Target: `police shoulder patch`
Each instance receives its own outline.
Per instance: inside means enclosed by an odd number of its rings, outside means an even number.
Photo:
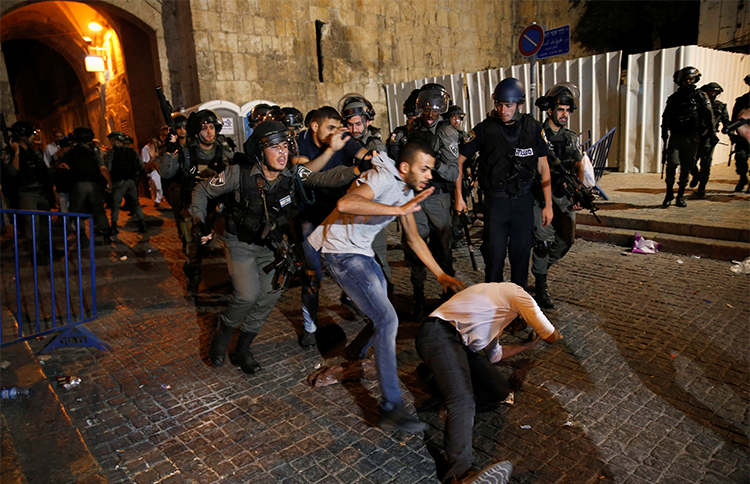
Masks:
[[[310,170],[305,167],[301,165],[295,165],[299,168],[297,168],[297,173],[300,179],[304,181],[308,178],[311,172],[311,170]]]
[[[465,143],[468,143],[472,141],[476,138],[476,135],[473,129],[468,133],[468,134],[465,139]]]
[[[549,144],[549,142],[546,136],[545,131],[543,128],[541,131],[541,135],[543,139],[546,144]]]
[[[213,177],[209,182],[210,185],[213,186],[219,187],[225,185],[226,181],[225,175],[226,171],[223,171]]]
[[[451,143],[449,147],[451,153],[456,157],[458,157],[459,153],[459,143],[457,142],[453,142],[455,143]]]

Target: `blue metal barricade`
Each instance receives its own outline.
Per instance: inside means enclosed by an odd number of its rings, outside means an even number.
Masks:
[[[608,156],[612,143],[616,127],[609,131],[593,145],[589,148],[586,151],[592,163],[594,170],[595,178],[597,185],[592,189],[594,193],[599,195],[606,200],[610,199],[602,190],[597,183],[601,178],[606,165]]]
[[[80,325],[97,318],[93,217],[88,214],[0,209],[0,216],[6,213],[13,228],[11,252],[10,237],[3,237],[0,258],[0,313],[0,347],[59,331],[64,331],[45,351],[62,346],[96,346],[103,350],[109,347]],[[28,225],[25,232],[31,235],[23,245],[19,244],[18,228],[20,220],[20,215]],[[10,265],[15,277],[11,278],[7,276]],[[84,231],[88,221],[88,237]]]

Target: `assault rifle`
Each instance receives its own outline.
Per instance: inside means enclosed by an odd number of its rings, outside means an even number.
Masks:
[[[273,243],[277,259],[262,270],[267,274],[276,269],[273,279],[272,284],[272,292],[282,292],[290,287],[295,278],[299,275],[303,284],[307,284],[307,273],[304,264],[304,257],[298,244],[289,244],[285,239],[281,238],[280,241]]]
[[[169,127],[169,134],[165,142],[166,146],[171,144],[169,140],[172,135],[177,136],[176,130],[172,118],[173,108],[171,104],[164,95],[160,86],[155,89],[160,105],[160,109],[165,122],[165,125]],[[175,146],[168,146],[166,151],[171,152],[178,148]]]
[[[664,174],[665,168],[667,161],[667,144],[665,140],[661,155],[661,179],[665,178],[664,177]]]
[[[594,203],[595,196],[591,188],[586,187],[577,176],[571,173],[560,165],[556,165],[559,167],[558,173],[562,178],[564,190],[573,205],[578,205],[587,210],[594,216],[599,224],[601,221],[595,212],[600,209]]]
[[[474,248],[471,240],[469,228],[469,220],[468,216],[465,211],[464,212],[459,213],[459,219],[464,231],[465,236],[472,264],[472,266],[475,271],[478,270],[477,264],[474,253]]]

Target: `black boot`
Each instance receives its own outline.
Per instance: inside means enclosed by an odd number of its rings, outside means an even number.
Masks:
[[[247,374],[253,374],[259,370],[260,370],[260,366],[254,358],[250,350],[250,346],[257,334],[258,333],[242,332],[237,342],[234,353],[230,357],[231,362],[236,366],[241,367],[242,371]]]
[[[183,270],[186,277],[186,294],[189,296],[193,296],[198,293],[201,280],[201,270],[200,266],[196,267],[188,262],[185,262],[183,266]]]
[[[740,178],[735,188],[734,187],[734,192],[741,192],[748,183],[748,179],[746,175],[742,174],[744,175],[740,175]]]
[[[672,187],[668,187],[667,190],[665,198],[662,204],[662,208],[666,208],[670,206],[672,201],[674,198],[673,190]]]
[[[146,224],[144,220],[139,220],[137,224],[138,224],[138,229],[139,233],[145,233],[147,232],[147,228]]]
[[[213,335],[209,352],[209,359],[213,365],[219,367],[223,365],[225,360],[229,343],[234,330],[234,329],[219,321],[218,325]]]
[[[684,198],[684,192],[685,188],[681,186],[678,191],[677,197],[676,198],[675,205],[678,207],[685,207],[687,206],[686,202]]]
[[[554,304],[548,292],[547,281],[547,274],[543,275],[539,275],[535,276],[535,292],[536,296],[535,298],[540,307],[544,309],[550,309],[554,308]]]

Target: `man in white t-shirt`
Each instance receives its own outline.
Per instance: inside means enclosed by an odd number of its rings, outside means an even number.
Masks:
[[[57,154],[60,150],[60,143],[65,136],[61,130],[55,129],[53,132],[53,142],[48,144],[45,148],[43,157],[44,161],[48,168],[53,167],[55,162],[57,161]]]
[[[493,364],[536,346],[540,338],[551,344],[561,338],[559,333],[544,315],[534,299],[519,286],[513,283],[485,283],[472,286],[458,293],[434,311],[422,325],[416,337],[416,347],[419,355],[432,372],[435,383],[446,403],[447,411],[444,433],[444,445],[448,466],[443,479],[444,483],[474,482],[478,475],[470,469],[473,462],[472,431],[477,401],[491,403],[506,400],[510,390],[507,380]],[[519,316],[524,319],[537,335],[526,342],[501,346],[498,340],[504,328]],[[494,464],[478,472],[487,482],[506,483],[512,471],[512,464],[507,462]]]
[[[413,213],[422,209],[418,204],[432,193],[432,188],[427,189],[435,162],[435,154],[431,147],[420,140],[406,144],[400,151],[397,164],[382,153],[372,157],[373,168],[362,175],[345,196],[338,200],[337,207],[308,237],[308,241],[315,250],[321,250],[324,264],[355,305],[373,322],[375,333],[372,340],[378,377],[382,393],[380,423],[381,428],[415,432],[423,431],[427,426],[405,411],[397,373],[396,352],[396,336],[399,322],[396,312],[388,298],[386,281],[381,268],[374,256],[372,243],[376,235],[398,215],[408,243],[414,252],[438,279],[445,289],[462,288],[461,283],[443,271],[432,256],[427,246],[418,234]]]

